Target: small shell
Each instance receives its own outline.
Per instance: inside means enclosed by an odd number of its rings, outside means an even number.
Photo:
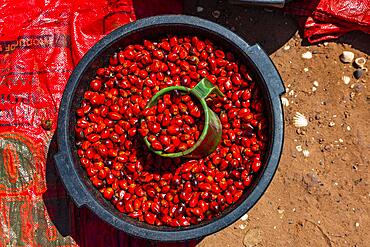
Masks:
[[[294,126],[299,128],[300,127],[306,127],[308,125],[308,121],[304,115],[298,112],[296,112],[296,114],[293,118],[293,122]]]
[[[343,52],[340,56],[340,60],[344,63],[351,63],[354,59],[354,53],[350,51],[343,51]]]
[[[217,19],[218,18],[221,16],[221,12],[218,10],[214,10],[212,13],[213,17]]]
[[[342,79],[345,85],[348,85],[350,82],[351,78],[348,76],[342,76]]]
[[[312,57],[312,52],[308,51],[302,54],[302,58],[307,59],[311,59]]]
[[[302,152],[304,157],[309,157],[310,152],[307,150],[303,150]]]
[[[281,97],[282,105],[286,107],[289,106],[289,100],[287,98],[283,97]]]
[[[313,84],[315,87],[318,87],[319,85],[318,81],[314,81]]]
[[[356,58],[354,64],[355,62],[356,67],[360,68],[364,68],[364,67],[366,63],[366,59],[362,57],[358,57],[360,58]]]
[[[242,221],[246,221],[248,218],[248,214],[246,214],[242,216],[241,219]]]
[[[199,12],[203,12],[204,8],[201,6],[197,6],[197,10],[198,14]]]
[[[242,230],[243,230],[247,227],[246,226],[245,224],[241,224],[240,226],[239,224],[239,228]]]
[[[302,150],[302,146],[301,145],[297,145],[299,146],[296,146],[296,150],[299,152],[303,151]]]

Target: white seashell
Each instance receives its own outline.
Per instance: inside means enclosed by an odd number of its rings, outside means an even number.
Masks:
[[[350,51],[343,51],[343,52],[340,56],[340,60],[344,63],[351,63],[354,59],[354,53]]]
[[[303,151],[302,150],[302,146],[301,145],[297,145],[299,146],[296,146],[296,150],[299,152]]]
[[[319,85],[318,81],[314,81],[313,84],[315,87],[318,87]]]
[[[283,209],[279,209],[277,210],[279,214],[282,214],[286,211]]]
[[[364,68],[364,67],[366,63],[366,59],[362,57],[358,57],[360,58],[356,58],[354,64],[355,62],[355,65],[359,68]]]
[[[213,17],[217,19],[218,18],[220,17],[221,13],[219,10],[214,10],[212,13]]]
[[[312,92],[314,92],[318,89],[316,87],[312,87]]]
[[[309,157],[310,152],[307,150],[303,150],[302,152],[304,157]]]
[[[246,214],[242,216],[241,219],[242,221],[246,221],[248,218],[249,217],[248,214]]]
[[[240,226],[239,224],[239,228],[242,230],[243,230],[247,227],[246,226],[245,224],[241,224]]]
[[[283,49],[285,50],[289,50],[290,49],[290,45],[285,45]]]
[[[197,6],[197,12],[203,12],[204,8],[201,6]]]
[[[306,59],[310,59],[314,56],[312,56],[312,52],[308,51],[302,54],[302,58]]]
[[[289,107],[289,100],[287,98],[283,97],[281,97],[282,105],[287,107],[288,105]]]
[[[306,127],[308,125],[308,121],[304,115],[298,112],[296,112],[295,116],[293,118],[293,122],[294,126],[299,128],[300,127]]]
[[[342,79],[345,85],[348,85],[350,82],[351,78],[348,76],[342,76]]]

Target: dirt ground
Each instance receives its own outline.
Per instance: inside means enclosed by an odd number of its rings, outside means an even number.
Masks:
[[[352,51],[358,57],[369,59],[370,36],[360,33],[352,33],[336,41],[314,45],[309,45],[302,39],[294,18],[280,12],[261,9],[247,9],[228,5],[222,1],[190,1],[185,8],[188,13],[212,20],[222,24],[244,37],[250,44],[259,43],[269,53],[283,79],[287,93],[283,96],[289,100],[289,106],[284,106],[285,130],[285,143],[279,167],[272,183],[265,194],[253,209],[248,212],[248,219],[244,221],[240,220],[231,226],[202,240],[198,247],[274,246],[369,246],[370,219],[369,156],[370,147],[369,142],[370,97],[368,86],[370,79],[370,72],[364,74],[360,79],[356,80],[353,75],[355,68],[350,64],[344,64],[338,59],[343,50]],[[309,119],[308,127],[297,129],[293,124],[293,116],[298,111]],[[303,59],[302,54],[308,51],[313,53],[312,59]],[[345,85],[341,76],[350,76],[350,82]],[[305,158],[301,149],[309,151],[309,156]]]

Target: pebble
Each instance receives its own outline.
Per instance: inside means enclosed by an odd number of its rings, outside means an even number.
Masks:
[[[351,77],[346,76],[342,76],[342,80],[346,86],[347,85],[349,84],[351,79],[349,78]]]
[[[348,130],[346,131],[348,131],[352,130],[351,129],[350,125],[349,127],[348,125],[346,129]]]
[[[243,245],[246,247],[253,247],[258,246],[260,245],[262,241],[261,230],[258,228],[253,228],[255,229],[250,229],[245,235],[243,239]]]
[[[312,56],[312,52],[308,51],[302,54],[302,58],[306,59],[310,59],[314,56]]]
[[[285,45],[283,49],[285,50],[289,50],[291,48],[290,45]]]
[[[360,83],[358,83],[354,85],[354,90],[358,93],[362,92],[364,89],[364,85]]]
[[[356,227],[359,227],[360,225],[357,221],[355,224]]]
[[[317,190],[317,189],[321,183],[321,182],[318,177],[316,173],[312,172],[313,173],[308,173],[304,176],[303,176],[302,180],[305,185],[306,189],[309,193],[312,193]]]
[[[331,146],[329,145],[325,145],[325,148],[324,146],[325,151],[326,151],[330,152],[331,150]]]
[[[335,126],[335,122],[331,121],[332,122],[329,122],[328,126],[331,127]]]
[[[197,6],[197,10],[196,8],[197,12],[203,12],[204,8],[201,6]]]
[[[354,53],[350,51],[343,51],[343,52],[340,56],[340,60],[344,63],[351,63],[354,59]]]
[[[355,78],[356,79],[360,79],[362,77],[363,73],[364,70],[362,69],[356,69],[353,74],[353,75]]]
[[[296,131],[297,134],[300,135],[305,135],[306,133],[306,131],[305,131],[300,128],[299,127]]]
[[[318,87],[319,85],[318,81],[314,81],[313,84],[315,87]]]
[[[216,10],[212,12],[212,16],[217,19],[218,18],[220,17],[221,13],[219,10]]]
[[[318,89],[316,87],[312,87],[312,92],[314,92]]]
[[[305,158],[309,157],[310,152],[307,150],[303,150],[302,152],[304,157],[307,157]]]

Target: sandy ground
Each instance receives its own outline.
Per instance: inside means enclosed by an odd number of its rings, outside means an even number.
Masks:
[[[231,6],[221,1],[209,3],[211,1],[189,1],[185,12],[215,21],[228,27],[245,38],[250,43],[259,43],[270,55],[284,81],[287,92],[283,97],[288,98],[289,106],[284,107],[285,123],[285,140],[283,152],[279,167],[272,183],[265,194],[253,209],[248,212],[248,218],[245,222],[240,220],[233,225],[202,240],[198,247],[274,246],[369,246],[370,218],[369,161],[369,142],[370,96],[368,88],[370,71],[357,80],[353,77],[354,67],[350,64],[344,64],[338,59],[343,50],[352,51],[358,57],[369,59],[370,36],[360,33],[349,34],[337,41],[314,45],[309,45],[302,39],[294,18],[276,11],[271,12],[263,9],[247,9]],[[296,112],[300,112],[309,119],[308,127],[297,129],[293,124],[293,117]],[[313,53],[312,59],[303,59],[301,55],[308,51]],[[341,76],[350,76],[350,82],[345,85]],[[304,157],[302,150],[309,150],[309,157]]]

